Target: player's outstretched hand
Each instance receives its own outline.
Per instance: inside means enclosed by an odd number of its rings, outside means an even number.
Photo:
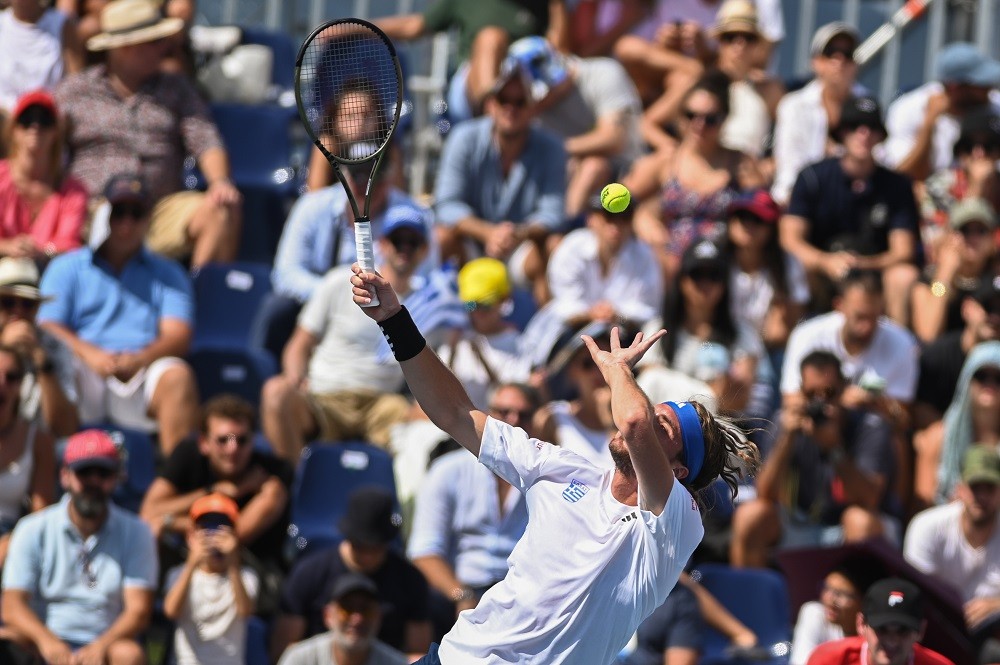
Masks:
[[[353,274],[350,279],[352,284],[353,301],[360,306],[365,305],[371,301],[369,288],[375,288],[379,301],[379,305],[375,307],[362,307],[363,312],[377,322],[381,322],[399,311],[401,307],[397,295],[388,281],[376,272],[364,272],[356,262],[351,267]]]
[[[631,369],[653,344],[667,332],[663,328],[646,338],[640,331],[629,346],[623,347],[619,338],[619,327],[615,326],[611,331],[610,340],[611,350],[607,351],[602,350],[591,336],[583,335],[582,337],[595,362],[607,379],[606,371],[617,365],[624,364]]]

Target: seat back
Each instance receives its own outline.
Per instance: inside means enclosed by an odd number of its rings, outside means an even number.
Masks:
[[[242,43],[263,45],[270,48],[273,56],[272,77],[271,84],[277,86],[281,92],[292,89],[295,61],[297,49],[296,45],[292,38],[287,32],[271,30],[259,27],[242,27]]]
[[[373,485],[382,487],[396,496],[396,489],[391,456],[383,450],[365,442],[339,442],[335,443],[312,443],[302,451],[291,493],[291,524],[289,528],[295,555],[334,544],[341,539],[339,523],[351,494],[360,487]]]
[[[216,103],[211,105],[211,113],[222,137],[231,165],[233,182],[241,189],[245,187],[269,189],[291,194],[296,186],[292,166],[292,141],[293,123],[299,121],[295,109],[274,105],[250,105],[223,103]]]
[[[210,263],[201,267],[195,271],[192,278],[195,303],[195,327],[193,345],[196,349],[205,347],[242,349],[247,347],[251,327],[258,308],[271,289],[270,266],[262,263],[236,262],[228,264]]]
[[[226,349],[204,348],[192,352],[187,358],[194,370],[199,392],[199,396],[202,402],[221,393],[232,393],[244,398],[256,407],[259,405],[261,390],[265,381],[276,374],[278,369],[276,363],[268,352],[257,349]]]
[[[728,663],[733,664],[748,662],[778,665],[787,663],[791,636],[791,622],[788,587],[784,577],[775,571],[767,569],[738,569],[722,564],[702,564],[691,573],[710,592],[737,618],[756,633],[761,650],[754,654],[753,660],[736,657],[729,651],[730,645],[727,639],[712,628],[706,628],[700,665]]]

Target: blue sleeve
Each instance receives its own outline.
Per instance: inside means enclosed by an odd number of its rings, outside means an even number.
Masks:
[[[72,314],[72,296],[75,291],[75,272],[76,252],[71,252],[55,258],[48,266],[42,276],[39,287],[42,294],[52,299],[41,304],[37,317],[39,323],[48,321],[60,324],[73,329]]]
[[[888,422],[876,413],[865,413],[861,416],[861,421],[855,433],[856,440],[852,442],[852,457],[855,464],[859,469],[868,473],[883,475],[889,482],[894,476],[896,462],[892,442],[892,429]]]
[[[194,325],[193,300],[193,294],[190,279],[180,266],[174,262],[166,259],[161,259],[159,272],[163,290],[161,304],[160,317],[181,320],[190,326]]]
[[[152,590],[157,589],[158,571],[158,562],[155,541],[149,528],[144,522],[134,519],[131,525],[129,541],[128,555],[123,564],[122,574],[124,586],[128,587]]]
[[[802,170],[798,175],[793,186],[787,209],[787,214],[810,219],[814,217],[813,205],[815,201],[815,186],[817,175],[811,166]]]
[[[555,232],[562,228],[565,217],[565,204],[567,157],[563,144],[551,135],[540,133],[539,141],[543,147],[538,155],[542,166],[539,174],[539,198],[534,209],[527,217],[528,221],[540,224]]]
[[[307,617],[310,612],[311,602],[314,597],[325,592],[322,571],[325,561],[325,556],[331,556],[326,549],[299,560],[285,579],[282,587],[280,601],[280,612],[286,615],[301,617]]]
[[[423,556],[439,556],[448,560],[452,552],[450,545],[453,529],[453,518],[456,505],[452,490],[455,480],[451,473],[454,468],[447,460],[440,460],[433,464],[423,482],[417,497],[410,536],[408,542],[407,555],[411,560]]]
[[[474,122],[468,122],[454,126],[443,148],[435,189],[435,210],[438,222],[444,226],[453,226],[459,221],[477,213],[470,203],[471,193],[467,191],[472,159],[476,147]]]
[[[28,592],[33,594],[37,592],[40,574],[41,532],[44,526],[43,521],[37,518],[31,519],[23,518],[15,527],[10,538],[7,556],[3,566],[2,589],[16,589]]]
[[[318,227],[320,223],[332,224],[335,217],[331,209],[332,203],[328,197],[316,193],[304,195],[294,204],[281,235],[275,257],[272,281],[275,291],[281,294],[291,296],[302,303],[308,300],[322,279],[325,271],[315,272],[311,269],[311,254],[318,241]]]

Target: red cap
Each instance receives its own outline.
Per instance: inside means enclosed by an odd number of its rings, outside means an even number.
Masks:
[[[235,525],[239,515],[238,507],[235,501],[229,497],[220,493],[212,493],[196,500],[192,505],[189,512],[190,518],[196,522],[201,518],[210,514],[219,514],[228,518],[231,525]]]
[[[776,224],[781,214],[780,207],[765,189],[755,189],[733,200],[729,207],[729,215],[742,211],[746,211],[757,217],[767,224]]]
[[[93,466],[98,466],[116,470],[120,468],[121,460],[118,448],[112,439],[105,431],[97,429],[90,429],[73,434],[69,439],[64,454],[64,465],[72,470]]]
[[[19,98],[11,116],[14,119],[18,118],[27,108],[33,105],[40,105],[47,109],[54,115],[58,115],[55,101],[49,92],[40,89],[25,94]]]

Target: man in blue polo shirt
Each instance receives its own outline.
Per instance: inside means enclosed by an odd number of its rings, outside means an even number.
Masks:
[[[40,307],[38,323],[65,343],[75,353],[81,422],[92,423],[109,420],[120,426],[158,432],[160,444],[165,455],[198,427],[198,400],[194,374],[182,358],[187,352],[192,335],[193,309],[190,281],[179,265],[144,248],[143,242],[150,223],[150,201],[144,183],[135,175],[119,175],[112,178],[104,194],[111,206],[108,237],[95,249],[85,247],[56,258],[47,268],[40,286],[43,293],[56,298]]]
[[[113,506],[109,498],[118,482],[121,462],[117,447],[106,433],[100,430],[87,430],[69,437],[60,478],[66,492],[61,502],[21,519],[13,532],[3,574],[2,613],[5,626],[20,644],[28,644],[40,653],[45,662],[55,664],[79,664],[138,665],[145,662],[143,650],[135,639],[146,628],[151,614],[157,578],[156,548],[150,530],[138,517]],[[18,648],[5,643],[0,660],[19,657]]]
[[[787,212],[779,222],[782,247],[797,258],[805,268],[816,293],[832,296],[832,287],[851,270],[876,270],[882,272],[887,314],[905,325],[910,288],[919,275],[916,265],[919,255],[918,211],[909,178],[877,164],[873,156],[873,148],[886,138],[886,132],[878,103],[870,97],[850,97],[843,103],[839,124],[831,131],[831,137],[842,145],[842,156],[826,159],[804,168],[800,173],[793,188]],[[814,294],[813,309],[827,310],[829,302],[817,302]]]

